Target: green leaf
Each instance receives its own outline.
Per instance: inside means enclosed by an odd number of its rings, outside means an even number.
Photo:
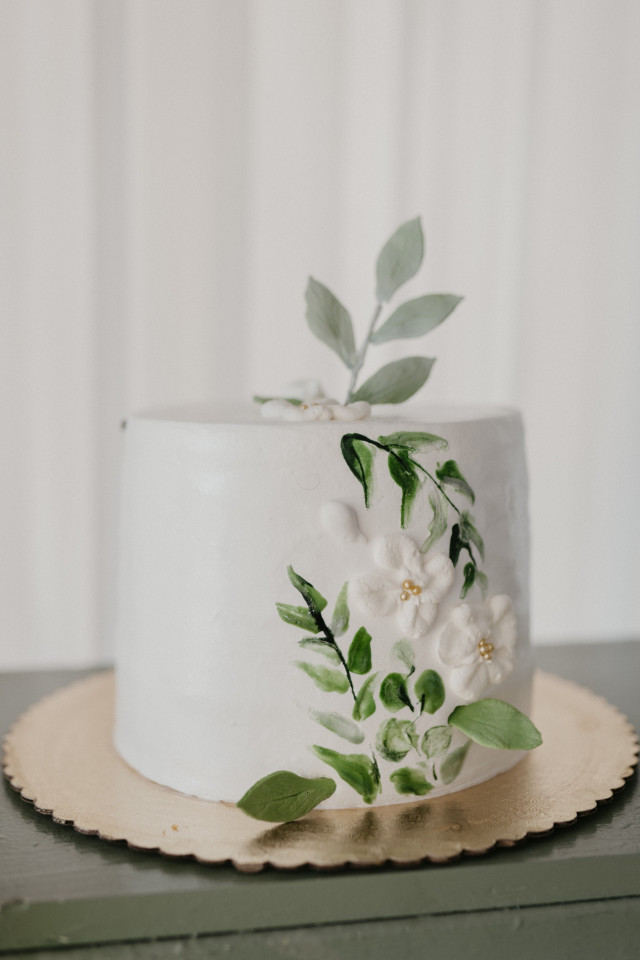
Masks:
[[[315,637],[304,638],[298,641],[299,645],[303,648],[321,654],[333,662],[340,664],[340,658],[334,646],[326,640]]]
[[[301,594],[305,600],[311,614],[320,613],[327,605],[327,601],[311,584],[296,573],[290,564],[287,569],[288,575],[291,583]]]
[[[423,543],[421,547],[421,552],[425,553],[445,534],[447,527],[447,502],[438,490],[434,490],[429,496],[429,500],[433,513],[432,521],[429,527],[428,536]]]
[[[464,575],[464,581],[460,596],[463,600],[472,587],[475,581],[476,571],[476,565],[470,561],[465,566],[463,571]]]
[[[455,749],[440,763],[439,770],[439,774],[441,782],[446,785],[454,781],[459,774],[470,746],[470,741],[467,741],[464,745]]]
[[[472,503],[476,500],[474,493],[470,486],[462,474],[454,460],[449,460],[436,468],[436,476],[441,484],[449,486],[469,499]]]
[[[315,620],[306,607],[289,605],[291,604],[276,603],[277,610],[280,617],[284,622],[310,632],[318,631],[318,627]]]
[[[440,756],[446,752],[451,744],[452,734],[451,728],[447,725],[441,725],[432,727],[426,731],[422,739],[421,748],[426,757],[429,759]]]
[[[455,568],[459,558],[460,553],[465,544],[460,535],[460,527],[457,523],[453,525],[451,533],[449,551],[449,556]]]
[[[316,337],[338,354],[348,368],[352,368],[356,359],[356,352],[352,322],[350,315],[346,309],[329,289],[310,276],[306,291],[306,316],[309,327]]]
[[[462,539],[475,545],[482,559],[484,559],[484,543],[481,536],[475,527],[473,519],[466,510],[460,515],[460,535]]]
[[[416,468],[410,457],[409,452],[401,448],[397,452],[389,454],[388,459],[389,472],[394,482],[402,489],[401,514],[401,527],[404,528],[408,525],[411,509],[417,494],[421,486],[421,481]]]
[[[433,789],[433,785],[427,781],[422,771],[415,768],[403,767],[391,773],[390,779],[398,793],[424,796]]]
[[[369,445],[354,435],[346,433],[341,440],[341,449],[344,460],[351,471],[361,484],[364,493],[365,505],[368,509],[370,503],[370,496],[372,488],[373,478],[372,470],[373,466],[373,451]]]
[[[378,404],[392,404],[404,402],[419,390],[425,383],[435,362],[434,358],[416,357],[411,357],[391,362],[383,367],[365,381],[351,398],[352,402],[359,401],[366,401],[373,405]]]
[[[301,661],[294,661],[295,665],[306,673],[314,682],[318,688],[325,692],[336,692],[342,694],[346,693],[349,688],[349,684],[345,675],[339,671],[322,666],[318,666]]]
[[[363,742],[365,737],[361,729],[349,718],[344,717],[336,713],[327,713],[311,711],[310,716],[318,723],[335,734],[344,739],[355,744],[359,744]]]
[[[336,784],[333,779],[321,777],[312,779],[304,778],[288,771],[277,771],[257,781],[243,796],[238,802],[237,807],[250,817],[269,822],[289,822],[302,817],[335,792]]]
[[[408,731],[411,722],[407,720],[399,720],[395,718],[389,718],[383,722],[379,728],[376,739],[376,748],[383,758],[391,762],[397,762],[403,759],[412,747]]]
[[[394,672],[387,675],[382,682],[380,689],[380,700],[389,711],[394,713],[400,710],[402,707],[407,706],[413,711],[413,706],[409,697],[406,684],[406,678],[399,673]]]
[[[344,754],[315,745],[312,751],[324,762],[331,766],[345,782],[360,794],[366,803],[372,803],[379,793],[381,788],[379,772],[376,765],[371,758],[363,754]]]
[[[406,666],[407,670],[412,672],[414,669],[414,653],[412,645],[408,640],[403,638],[396,642],[393,647],[392,653]]]
[[[378,442],[385,446],[400,447],[404,447],[414,452],[426,450],[430,448],[441,449],[447,449],[448,443],[445,439],[426,432],[399,431],[391,434],[378,437]]]
[[[376,709],[375,700],[371,688],[377,676],[377,672],[366,679],[357,695],[352,712],[353,719],[357,721],[362,721],[366,719],[374,713]]]
[[[486,575],[483,571],[476,569],[475,577],[476,581],[480,586],[483,598],[485,597],[488,589],[488,579]]]
[[[448,718],[449,723],[459,729],[468,737],[483,746],[499,749],[514,750],[531,750],[543,743],[540,733],[531,721],[515,707],[498,699],[486,698],[470,704],[457,706]]]
[[[334,609],[331,624],[331,630],[335,638],[343,635],[348,630],[350,614],[347,600],[348,588],[348,582],[345,582],[342,587],[338,596]]]
[[[448,294],[429,294],[406,302],[400,305],[381,327],[373,333],[370,339],[371,343],[377,344],[396,339],[414,338],[426,334],[443,322],[453,311],[463,298]]]
[[[356,633],[352,641],[348,652],[347,663],[349,670],[353,673],[361,675],[367,674],[371,669],[372,664],[371,651],[371,636],[364,627],[360,627]]]
[[[424,239],[420,219],[416,218],[400,226],[383,247],[378,257],[376,268],[376,276],[377,280],[376,295],[379,302],[387,302],[397,289],[416,274],[422,262],[424,251]]]
[[[421,673],[415,682],[414,689],[416,697],[419,699],[421,706],[421,712],[434,713],[443,705],[445,697],[445,689],[443,681],[440,675],[435,670],[429,669]]]
[[[253,395],[253,401],[258,403],[262,405],[263,404],[271,400],[278,399],[283,399],[295,406],[298,406],[305,402],[300,399],[296,398],[292,398],[268,397]]]

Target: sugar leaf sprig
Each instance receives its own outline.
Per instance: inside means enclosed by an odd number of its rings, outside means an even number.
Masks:
[[[338,355],[350,372],[346,403],[365,401],[371,404],[401,403],[413,396],[427,381],[435,360],[425,356],[413,356],[387,363],[358,387],[358,380],[370,345],[379,345],[393,340],[417,338],[430,332],[447,318],[463,298],[452,294],[429,294],[403,302],[380,324],[383,312],[400,287],[418,273],[424,257],[424,238],[420,218],[415,218],[400,226],[383,247],[376,262],[376,304],[365,337],[357,349],[350,312],[327,287],[313,277],[309,278],[306,293],[306,316],[309,327],[315,336]]]

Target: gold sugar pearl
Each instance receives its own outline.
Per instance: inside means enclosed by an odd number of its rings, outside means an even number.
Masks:
[[[410,599],[411,595],[407,590],[403,590],[400,595],[400,600],[402,601],[406,601]]]
[[[300,405],[300,409],[302,410],[306,410],[309,408],[308,404],[304,403],[301,403]]]
[[[422,590],[421,586],[417,585],[414,584],[411,588],[411,593],[416,596],[421,594]]]
[[[492,661],[492,655],[495,649],[495,645],[483,638],[479,641],[478,645],[478,649],[480,657],[485,661]]]
[[[415,586],[412,580],[408,579],[403,582],[402,586],[404,591],[411,590],[411,588]]]

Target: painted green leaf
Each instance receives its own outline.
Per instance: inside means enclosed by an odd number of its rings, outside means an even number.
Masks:
[[[433,789],[433,785],[427,781],[423,772],[419,769],[407,767],[403,767],[391,773],[390,779],[398,793],[423,796]]]
[[[448,754],[440,764],[439,769],[440,781],[446,785],[451,783],[456,779],[460,772],[470,746],[470,741],[467,741],[464,745],[455,749]]]
[[[258,403],[262,405],[267,402],[276,399],[283,399],[295,406],[300,406],[303,402],[301,399],[288,397],[281,398],[279,397],[267,397],[255,395],[253,397],[253,401]]]
[[[404,447],[412,451],[423,451],[430,448],[439,449],[447,449],[448,443],[445,439],[429,433],[421,432],[403,431],[399,431],[391,434],[378,437],[378,442],[385,446]]]
[[[377,344],[396,339],[415,338],[426,334],[443,322],[453,311],[463,298],[458,296],[447,294],[429,294],[408,301],[400,305],[381,327],[373,333],[370,339],[371,343]]]
[[[421,748],[426,757],[429,759],[440,756],[446,752],[450,745],[452,737],[452,729],[447,725],[441,725],[432,727],[426,731],[422,739]]]
[[[343,457],[349,468],[361,485],[364,493],[365,507],[369,507],[373,481],[373,450],[368,444],[353,434],[345,434],[341,440],[341,449]]]
[[[318,627],[315,620],[306,607],[298,606],[282,603],[276,603],[277,610],[280,617],[284,622],[301,628],[306,631],[313,632],[317,631]]]
[[[298,641],[301,647],[320,654],[335,663],[340,664],[340,658],[334,646],[327,641],[323,639],[315,637],[304,638]]]
[[[407,720],[399,720],[393,717],[386,720],[380,725],[376,739],[376,748],[383,758],[391,762],[397,762],[403,759],[412,747],[408,729],[411,723]]]
[[[311,711],[310,716],[318,723],[335,734],[344,739],[355,744],[361,744],[364,740],[364,734],[360,728],[349,718],[344,717],[336,713],[327,713]]]
[[[475,527],[473,519],[469,513],[465,511],[461,514],[460,521],[460,535],[462,539],[474,544],[483,560],[485,555],[484,548],[484,543],[481,536]]]
[[[424,239],[420,219],[416,218],[400,226],[383,247],[378,257],[376,268],[376,295],[379,302],[385,302],[389,300],[397,289],[415,275],[421,265],[424,253]]]
[[[435,670],[429,669],[421,673],[415,682],[414,689],[415,695],[419,699],[421,707],[421,712],[434,713],[443,705],[445,697],[445,689],[443,681],[440,675]]]
[[[475,581],[476,571],[476,567],[474,563],[468,562],[465,566],[463,571],[464,575],[464,581],[460,596],[463,600],[472,587]]]
[[[327,600],[307,581],[295,572],[290,564],[287,569],[288,575],[291,583],[301,594],[305,600],[312,614],[321,612],[327,605]]]
[[[366,719],[374,713],[376,709],[376,705],[372,690],[372,686],[377,676],[377,672],[366,679],[357,695],[352,712],[353,719],[357,721],[362,721]]]
[[[438,490],[434,490],[429,496],[429,500],[433,513],[432,521],[429,527],[428,536],[423,543],[420,550],[425,554],[443,536],[447,528],[447,502]]]
[[[483,746],[499,749],[514,750],[531,750],[543,743],[540,733],[531,721],[515,707],[499,699],[487,698],[473,703],[456,707],[448,718],[449,723],[459,729],[468,737]]]
[[[486,574],[478,569],[476,569],[476,581],[480,586],[483,598],[485,597],[488,589],[488,579]]]
[[[382,682],[380,689],[380,700],[389,711],[394,713],[400,710],[402,707],[407,706],[413,711],[413,706],[409,697],[406,684],[406,679],[402,674],[394,672],[387,675]]]
[[[408,524],[412,507],[416,496],[421,486],[421,481],[415,465],[412,461],[409,452],[401,448],[397,451],[388,455],[388,465],[390,474],[394,482],[402,489],[401,514],[401,527],[405,528]]]
[[[348,582],[345,582],[342,587],[338,596],[334,609],[331,624],[331,630],[335,638],[343,635],[348,630],[350,614],[347,600],[348,588]]]
[[[371,758],[363,754],[343,754],[314,744],[312,749],[318,758],[332,767],[344,781],[361,795],[365,803],[372,803],[380,791],[381,787],[379,772],[376,765]]]
[[[256,819],[271,822],[289,822],[302,817],[335,792],[336,784],[333,779],[322,777],[310,779],[301,777],[289,771],[277,771],[257,781],[243,796],[237,804],[244,813]]]
[[[349,688],[348,680],[342,672],[326,667],[316,665],[301,661],[294,661],[295,665],[309,676],[314,682],[318,688],[325,692],[335,692],[345,694]]]
[[[352,322],[350,315],[346,309],[329,289],[310,276],[306,291],[306,318],[311,331],[340,357],[348,368],[354,367],[356,352]]]
[[[392,652],[394,656],[398,658],[406,667],[408,671],[413,671],[415,659],[412,645],[409,640],[403,638],[399,640],[394,644]]]
[[[476,499],[473,491],[459,469],[457,463],[453,460],[449,460],[436,468],[436,476],[441,484],[449,486],[469,499],[473,503]]]
[[[450,538],[449,552],[449,556],[455,568],[459,558],[460,553],[465,544],[460,535],[460,528],[458,523],[453,525]]]
[[[411,357],[391,362],[380,369],[361,385],[352,397],[352,401],[366,401],[373,405],[378,404],[394,404],[403,402],[408,399],[423,386],[429,375],[435,359],[422,357]]]
[[[350,672],[362,675],[367,674],[371,669],[372,664],[371,651],[371,636],[364,627],[360,627],[354,636],[348,652],[347,662]]]

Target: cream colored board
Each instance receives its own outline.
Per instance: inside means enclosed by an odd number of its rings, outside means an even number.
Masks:
[[[604,699],[564,679],[540,672],[535,676],[533,717],[545,742],[511,770],[473,788],[438,798],[384,807],[313,812],[297,822],[272,826],[249,818],[231,804],[202,801],[156,784],[139,775],[118,756],[112,745],[114,678],[111,672],[94,675],[47,696],[21,716],[5,739],[4,771],[13,787],[42,813],[83,833],[176,857],[192,856],[204,863],[232,862],[240,871],[258,871],[268,864],[285,870],[308,865],[324,870],[347,865],[415,864],[422,861],[445,862],[463,853],[480,854],[497,845],[513,845],[529,835],[549,832],[556,825],[572,823],[578,815],[590,812],[625,784],[637,760],[638,740],[628,721]]]

